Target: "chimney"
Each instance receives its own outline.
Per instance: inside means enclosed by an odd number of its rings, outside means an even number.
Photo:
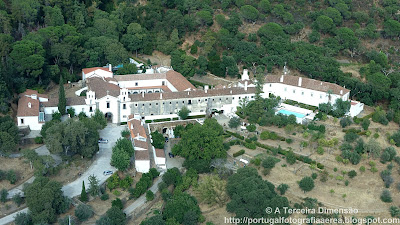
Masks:
[[[187,94],[190,95],[190,92],[188,90]]]
[[[31,97],[31,98],[36,100],[37,99],[37,95],[36,94],[32,94]]]
[[[242,78],[241,79],[242,81],[247,80],[249,80],[248,70],[246,69],[244,69],[243,72]]]
[[[246,79],[244,89],[246,92],[247,90],[248,81]]]
[[[160,91],[160,99],[162,99],[162,93]]]
[[[208,89],[209,89],[209,86],[207,85],[204,86],[205,93],[207,93]]]
[[[112,66],[113,65],[109,64],[109,71],[112,72]]]
[[[232,94],[232,88],[230,91],[230,94]]]
[[[28,107],[31,108],[32,106],[31,107],[31,102],[28,102]]]
[[[322,86],[323,83],[321,81],[320,85]]]
[[[344,94],[343,93],[343,90],[340,90],[340,95]]]
[[[146,93],[142,92],[142,96],[144,99],[145,94]]]
[[[280,82],[283,83],[284,77],[284,76],[283,74],[280,78]]]
[[[301,86],[302,84],[302,77],[299,77],[298,84],[298,86]]]

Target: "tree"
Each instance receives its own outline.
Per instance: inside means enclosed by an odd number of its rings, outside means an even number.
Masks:
[[[41,45],[33,41],[22,40],[17,42],[13,45],[13,49],[10,55],[14,62],[16,70],[24,77],[37,82],[37,81],[41,82],[39,78],[39,80],[36,79],[43,73],[43,67],[45,59],[44,60],[45,51]]]
[[[45,16],[44,21],[47,26],[60,26],[64,24],[64,17],[63,17],[61,9],[59,7],[55,6],[53,7],[47,6],[43,8]]]
[[[280,160],[274,157],[270,156],[267,157],[267,158],[262,161],[262,166],[267,169],[271,169],[275,167],[275,164],[279,162]]]
[[[27,205],[31,213],[32,219],[34,223],[52,223],[56,222],[57,216],[62,213],[69,209],[71,202],[70,200],[63,196],[63,193],[61,189],[62,185],[55,181],[53,181],[46,177],[36,177],[33,183],[26,187],[24,190]]]
[[[257,30],[257,35],[266,40],[273,40],[277,38],[286,38],[287,36],[284,32],[283,28],[279,24],[273,23],[268,23],[259,28],[258,32]]]
[[[323,15],[322,15],[318,17],[315,22],[316,29],[324,33],[327,33],[331,31],[334,27],[334,23],[332,19],[327,16]]]
[[[181,119],[183,120],[187,119],[190,112],[190,110],[185,106],[183,106],[179,112],[178,114]]]
[[[368,130],[370,124],[370,120],[368,119],[363,119],[361,123],[361,125],[364,130]]]
[[[286,161],[291,165],[293,165],[296,161],[296,156],[292,150],[291,150],[287,152],[286,155]]]
[[[256,8],[250,5],[245,5],[240,8],[240,11],[243,17],[247,20],[251,22],[255,22],[258,18],[259,12]]]
[[[271,5],[269,1],[270,0],[261,0],[258,5],[258,9],[262,12],[265,13],[269,13],[271,10]]]
[[[8,133],[4,132],[0,132],[0,152],[4,154],[8,154],[15,150],[17,145],[16,144],[14,140],[13,136],[12,136]]]
[[[132,51],[136,51],[136,54],[139,50],[143,50],[145,46],[146,39],[148,35],[147,36],[147,31],[144,27],[143,29],[140,24],[136,23],[131,23],[127,28],[127,33],[122,36],[121,42],[126,46],[128,50]]]
[[[299,183],[299,187],[305,192],[303,193],[311,191],[314,187],[314,180],[310,177],[304,177]]]
[[[197,222],[201,213],[200,209],[197,202],[196,198],[184,192],[180,193],[178,193],[174,194],[171,200],[166,202],[165,209],[164,207],[163,215],[165,219],[175,218],[176,220],[179,224],[183,223],[184,219],[189,213],[193,215],[190,215],[195,217],[195,222]]]
[[[231,56],[223,56],[220,64],[221,70],[223,70],[225,73],[225,75],[228,75],[232,77],[236,77],[239,75],[239,71],[237,67],[236,60]]]
[[[80,221],[85,221],[92,217],[94,215],[92,207],[88,205],[84,204],[80,204],[76,207],[75,211],[75,215],[79,220]]]
[[[173,154],[182,156],[188,160],[194,160],[201,159],[210,160],[216,158],[226,158],[226,152],[223,146],[223,137],[222,139],[223,130],[222,126],[214,119],[206,119],[203,125],[196,124],[189,129],[183,133],[182,137],[179,143],[174,146],[172,150]]]
[[[107,121],[103,113],[98,109],[97,110],[96,108],[95,113],[92,117],[94,121],[98,123],[101,127],[101,129],[104,129],[107,125]]]
[[[32,224],[32,218],[30,214],[28,213],[18,213],[15,217],[15,224],[18,225],[28,225]]]
[[[165,141],[165,139],[163,135],[156,130],[157,131],[155,131],[151,133],[152,141],[153,141],[152,144],[155,148],[162,149],[164,149]]]
[[[275,186],[269,182],[261,178],[255,168],[249,167],[237,169],[237,172],[228,178],[226,190],[231,200],[226,206],[228,212],[235,213],[237,217],[257,217],[257,215],[264,215],[264,217],[271,218],[277,216],[277,214],[274,215],[270,214],[265,214],[265,209],[268,207],[275,209],[279,208],[280,211],[279,216],[288,217],[288,213],[284,213],[283,207],[288,207],[289,203],[287,197],[279,196],[275,191]]]
[[[24,201],[24,200],[21,195],[22,194],[19,193],[15,194],[12,198],[13,201],[16,205],[17,203],[18,208]]]
[[[377,158],[380,156],[381,148],[379,143],[373,139],[370,139],[367,144],[366,144],[364,148],[367,153],[372,155],[372,157],[376,159]]]
[[[153,216],[141,222],[140,225],[166,225],[166,223],[163,219],[162,215],[157,215]]]
[[[85,187],[84,181],[82,181],[82,188],[81,192],[80,199],[82,202],[86,202],[88,201],[88,197],[86,192]]]
[[[221,179],[216,175],[208,175],[206,176],[201,178],[199,182],[199,185],[195,188],[195,192],[201,202],[203,202],[212,206],[216,204],[218,204],[221,208],[228,200],[229,199],[225,190],[226,188],[226,181]]]
[[[116,207],[112,207],[106,212],[105,216],[101,217],[100,220],[96,221],[96,224],[99,225],[122,225],[126,223],[126,216],[124,212],[120,208]]]
[[[96,176],[92,174],[93,175],[90,175],[88,179],[89,181],[89,186],[90,184],[88,191],[91,196],[96,196],[100,194],[99,181]]]
[[[204,25],[211,26],[213,23],[213,17],[211,13],[209,12],[211,11],[206,10],[202,10],[198,12],[197,11],[198,23],[202,26],[206,26]]]
[[[116,198],[116,199],[112,201],[112,207],[116,207],[122,210],[123,208],[123,203],[121,199],[120,198]]]
[[[397,21],[392,19],[388,19],[384,24],[384,28],[385,36],[391,38],[399,38],[400,36],[400,22]]]
[[[4,203],[7,201],[8,192],[6,188],[5,190],[4,187],[0,192],[0,201]]]
[[[117,147],[118,148],[113,148],[112,153],[111,161],[111,165],[117,168],[118,170],[123,171],[124,171],[129,168],[130,164],[130,157],[128,153],[122,149]]]
[[[332,19],[332,20],[337,26],[341,25],[343,19],[340,12],[336,9],[331,7],[328,7],[325,11],[325,15],[330,18]]]
[[[384,189],[386,190],[383,190],[380,197],[383,202],[388,202],[386,203],[392,202],[392,197],[390,191],[388,189]]]
[[[281,193],[279,194],[284,195],[287,190],[289,189],[289,185],[285,184],[280,184],[277,188],[277,190]]]
[[[120,68],[119,68],[116,73],[116,74],[121,75],[132,74],[136,74],[138,72],[137,67],[135,64],[131,63],[126,63],[122,65],[124,66]]]
[[[152,201],[154,198],[154,193],[150,190],[149,189],[146,193],[146,200],[148,201]]]
[[[59,112],[63,115],[66,113],[66,99],[65,95],[64,86],[63,78],[64,77],[60,76],[59,89],[59,93],[58,100],[59,98],[58,107]]]
[[[235,128],[239,127],[239,126],[241,122],[240,118],[238,117],[232,117],[229,121],[228,126],[231,128]]]

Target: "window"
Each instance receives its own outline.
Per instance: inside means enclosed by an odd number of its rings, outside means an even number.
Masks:
[[[170,106],[172,103],[173,102],[169,102]]]
[[[284,88],[285,93],[287,90],[287,88]]]
[[[191,105],[192,103],[192,101],[190,100],[188,100],[188,104]]]
[[[242,97],[239,97],[239,101],[241,98]]]
[[[311,93],[311,97],[313,97],[313,93]]]
[[[91,106],[89,109],[89,112],[93,112],[93,108]]]
[[[123,97],[123,101],[125,101],[125,97]]]
[[[182,101],[183,104],[186,102]]]
[[[139,104],[135,104],[135,107],[139,106],[137,105]]]
[[[155,104],[158,105],[158,103]]]
[[[110,104],[111,103],[107,102],[107,108],[110,108]]]
[[[24,124],[24,119],[20,119],[21,124]]]
[[[82,107],[81,112],[84,112],[84,108],[83,109]]]
[[[138,86],[138,82],[137,83],[136,81],[135,86]]]
[[[269,87],[272,87],[272,84],[269,84]]]
[[[151,106],[151,102],[149,105]]]
[[[123,118],[126,118],[126,115],[123,115]]]
[[[123,104],[123,109],[126,109],[126,104]]]
[[[293,93],[295,93],[295,89],[293,89]]]
[[[254,98],[254,96],[251,96],[251,98]]]
[[[320,95],[320,99],[322,99],[322,95]]]
[[[144,104],[141,105],[144,106]]]
[[[235,98],[236,97],[231,98],[234,100]]]
[[[228,98],[225,99],[228,100]]]
[[[148,93],[152,93],[152,91],[148,91]]]
[[[302,95],[304,95],[304,92],[302,92]]]
[[[165,86],[165,81],[162,81],[162,86]]]

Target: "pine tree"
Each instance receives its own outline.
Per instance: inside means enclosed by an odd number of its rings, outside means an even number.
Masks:
[[[85,187],[84,181],[83,180],[82,186],[82,190],[81,194],[80,199],[82,202],[86,202],[88,201],[88,197],[86,192]]]
[[[60,76],[59,87],[59,98],[58,109],[59,111],[63,116],[66,112],[66,102],[64,86],[63,87],[64,82],[62,76]]]

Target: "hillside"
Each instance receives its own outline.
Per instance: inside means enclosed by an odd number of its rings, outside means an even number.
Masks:
[[[110,0],[92,1],[51,1],[45,4],[37,0],[22,1],[8,0],[0,2],[0,40],[2,48],[1,53],[0,111],[7,114],[13,93],[19,93],[28,88],[44,90],[51,81],[58,82],[60,76],[69,81],[76,81],[82,68],[104,65],[108,63],[115,65],[127,62],[129,56],[151,55],[155,51],[159,51],[171,57],[171,65],[184,76],[203,75],[208,72],[218,76],[238,77],[242,68],[249,68],[252,74],[280,71],[286,62],[293,73],[342,85],[352,90],[352,97],[369,105],[383,103],[395,111],[399,110],[400,91],[398,84],[400,74],[399,69],[400,4],[398,0],[384,0],[380,1],[366,0],[224,0],[220,1],[206,0],[199,1],[189,0],[114,1]],[[357,70],[350,71],[342,68],[354,65]],[[125,73],[135,72],[128,69]]]

